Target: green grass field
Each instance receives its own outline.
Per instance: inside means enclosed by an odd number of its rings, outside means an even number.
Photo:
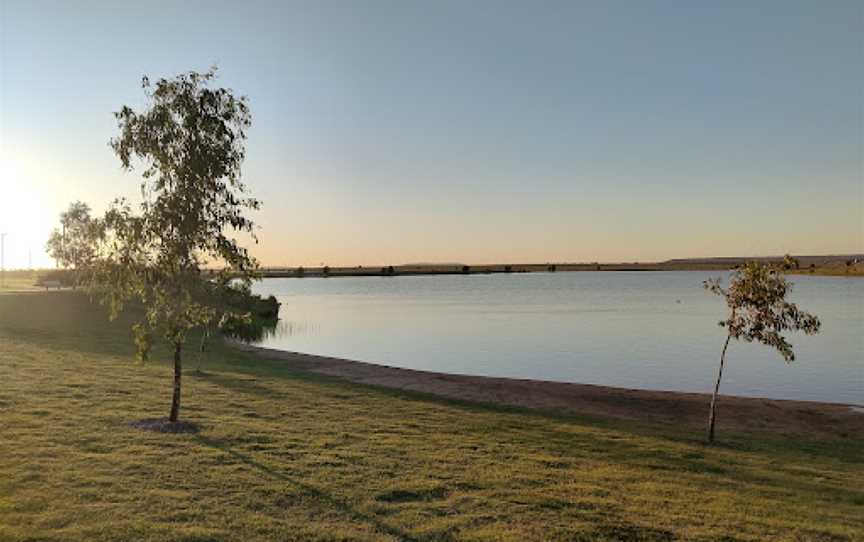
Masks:
[[[811,441],[767,435],[720,435],[721,445],[709,449],[700,442],[701,434],[684,433],[673,427],[574,417],[557,417],[516,410],[464,404],[350,384],[292,371],[289,367],[214,344],[200,363],[203,373],[196,374],[196,353],[187,354],[183,416],[203,426],[199,434],[156,434],[128,427],[129,421],[168,414],[171,381],[167,351],[158,351],[154,363],[135,364],[127,322],[108,323],[102,310],[71,292],[0,294],[0,540],[527,540],[862,540],[864,536],[864,441]]]

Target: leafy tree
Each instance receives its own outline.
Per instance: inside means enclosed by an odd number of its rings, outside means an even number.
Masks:
[[[142,303],[145,317],[132,328],[140,351],[145,355],[155,337],[161,336],[173,347],[174,381],[169,421],[178,421],[181,402],[182,350],[189,331],[197,327],[205,328],[228,313],[223,298],[211,295],[214,282],[226,285],[229,279],[247,287],[256,273],[257,263],[231,234],[246,233],[256,241],[253,222],[243,213],[260,208],[259,201],[246,196],[246,187],[241,181],[241,165],[246,153],[244,143],[251,118],[246,97],[235,97],[230,89],[210,87],[216,74],[215,67],[205,73],[188,72],[171,79],[160,79],[153,85],[146,76],[141,80],[148,106],[141,114],[124,105],[115,115],[121,134],[109,142],[126,170],[143,167],[142,200],[137,214],[126,200],[117,200],[104,218],[105,238],[103,254],[93,267],[92,284],[110,306],[112,318],[131,300]],[[207,264],[221,264],[224,268],[215,274],[202,272]]]
[[[787,363],[795,359],[792,346],[781,333],[785,331],[802,331],[809,335],[819,333],[821,323],[817,317],[800,310],[795,304],[787,301],[786,297],[792,286],[778,270],[773,267],[756,262],[748,262],[734,271],[728,288],[723,288],[720,278],[705,280],[705,288],[725,298],[729,311],[729,316],[718,324],[727,330],[727,336],[721,353],[719,370],[710,406],[707,431],[708,442],[714,441],[717,397],[722,376],[726,352],[731,339],[760,342],[777,350]]]
[[[77,285],[82,270],[86,269],[97,256],[97,244],[102,234],[99,222],[90,216],[90,207],[85,203],[77,200],[69,205],[68,209],[60,214],[60,228],[55,228],[50,235],[46,245],[47,252],[61,267],[73,269],[72,286]]]

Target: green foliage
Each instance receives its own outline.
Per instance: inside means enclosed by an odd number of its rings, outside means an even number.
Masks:
[[[109,307],[114,318],[129,301],[141,302],[144,317],[132,327],[141,358],[146,358],[154,335],[160,335],[174,346],[176,365],[180,364],[180,350],[191,328],[206,327],[226,317],[233,307],[225,298],[234,283],[248,290],[258,264],[231,234],[242,233],[256,240],[253,222],[245,215],[246,211],[259,209],[259,201],[246,196],[246,188],[241,179],[241,165],[245,155],[244,143],[251,118],[246,97],[237,97],[226,88],[209,88],[217,72],[213,69],[205,73],[188,72],[171,79],[160,79],[154,84],[145,76],[142,84],[148,104],[141,114],[124,105],[115,115],[121,134],[110,142],[126,171],[142,167],[141,202],[137,212],[127,200],[117,199],[100,223],[103,234],[97,258],[89,268],[88,283]],[[219,273],[204,273],[203,268],[212,263],[223,267]]]
[[[139,322],[132,324],[133,341],[136,345],[137,357],[139,361],[144,362],[148,361],[153,344],[153,340],[152,333],[149,327]]]
[[[60,214],[60,228],[56,228],[52,231],[46,244],[46,249],[49,255],[61,266],[65,268],[72,268],[74,272],[71,277],[73,286],[80,278],[80,271],[88,267],[97,257],[98,244],[104,234],[99,221],[91,217],[90,208],[85,202],[75,201],[70,204],[67,210]]]
[[[707,441],[714,442],[716,407],[727,349],[731,339],[762,343],[777,350],[788,364],[795,358],[792,346],[782,334],[786,331],[803,331],[808,334],[818,333],[821,325],[817,317],[800,310],[795,304],[787,301],[786,297],[792,286],[776,267],[752,261],[734,270],[728,289],[724,289],[719,278],[706,280],[703,286],[711,292],[724,297],[729,308],[729,316],[718,324],[727,330],[727,337],[721,353],[719,369],[709,409],[707,429]],[[791,258],[787,256],[779,269],[789,269],[793,267]]]
[[[250,234],[254,239],[254,224],[243,211],[259,209],[259,201],[244,196],[246,189],[240,178],[242,161],[245,155],[244,142],[251,118],[245,97],[237,98],[227,89],[207,87],[215,76],[215,68],[203,74],[192,72],[170,79],[161,79],[153,85],[145,76],[142,84],[149,102],[147,110],[140,114],[125,106],[115,114],[122,133],[110,142],[126,170],[133,170],[135,159],[143,163],[142,202],[137,216],[127,202],[119,199],[106,215],[105,224],[110,240],[95,281],[107,294],[115,313],[128,299],[139,299],[146,308],[146,318],[138,330],[159,328],[171,343],[182,343],[189,329],[210,323],[220,317],[221,300],[212,301],[205,291],[212,289],[202,271],[203,266],[215,262],[226,266],[216,278],[224,286],[228,277],[248,284],[258,264],[235,239],[225,234],[230,230]]]
[[[786,297],[793,287],[782,274],[772,267],[755,262],[749,262],[734,271],[728,289],[724,289],[719,278],[706,280],[705,286],[708,290],[725,298],[730,311],[727,319],[720,321],[719,325],[727,329],[730,337],[748,342],[756,341],[776,349],[787,362],[794,360],[795,356],[791,345],[781,333],[788,331],[802,331],[807,334],[815,334],[819,332],[821,324],[818,318],[799,309],[796,304],[787,301]]]

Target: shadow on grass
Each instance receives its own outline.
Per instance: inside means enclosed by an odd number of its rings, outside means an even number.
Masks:
[[[274,479],[288,483],[327,506],[345,513],[353,519],[372,524],[378,530],[407,542],[421,542],[425,538],[416,538],[398,528],[389,525],[380,520],[377,516],[359,510],[346,500],[312,485],[290,476],[232,448],[223,442],[197,434],[194,438],[201,444],[221,451],[228,454],[239,461]]]
[[[382,386],[348,381],[339,377],[296,369],[284,360],[267,358],[233,348],[226,341],[218,345],[219,356],[213,360],[212,368],[255,377],[281,378],[324,385],[343,390],[361,390],[398,399],[431,403],[446,407],[455,407],[472,411],[511,414],[524,419],[516,424],[518,431],[534,431],[531,419],[558,422],[630,436],[691,446],[703,451],[747,453],[765,456],[801,454],[810,459],[821,458],[855,464],[864,463],[861,451],[864,446],[864,439],[852,437],[840,440],[810,439],[775,433],[748,433],[732,430],[723,432],[713,445],[706,445],[702,429],[665,422],[636,420],[587,414],[567,413],[485,402],[448,398],[425,392],[390,388]],[[559,446],[565,450],[572,443],[573,433],[563,432],[564,438]],[[263,396],[274,396],[273,392],[262,386],[248,390]],[[234,386],[231,376],[220,376],[215,382],[227,387]]]
[[[234,375],[211,371],[195,371],[188,373],[188,376],[226,388],[234,392],[247,393],[257,395],[264,398],[277,399],[284,397],[286,395],[257,382],[257,378],[239,378],[236,374]]]
[[[435,532],[424,535],[412,535],[404,530],[386,523],[375,515],[359,510],[348,501],[334,494],[297,479],[250,456],[231,448],[227,443],[201,435],[193,437],[201,444],[226,453],[240,462],[257,470],[272,479],[287,483],[319,502],[323,506],[340,511],[353,519],[373,525],[377,530],[406,542],[443,541],[457,540],[459,532]],[[667,530],[631,523],[613,513],[583,515],[582,520],[595,521],[590,532],[575,534],[567,539],[577,541],[620,541],[665,542],[677,539],[674,533]],[[402,495],[399,491],[381,494],[377,499],[387,502],[399,502]],[[415,494],[411,493],[408,500],[417,500]],[[735,537],[726,539],[735,542]]]
[[[513,442],[541,453],[553,453],[568,461],[588,460],[601,456],[610,461],[658,472],[707,474],[721,477],[732,483],[755,484],[767,490],[782,489],[810,495],[815,499],[822,498],[827,490],[838,500],[861,503],[861,494],[819,477],[800,472],[796,465],[811,464],[816,460],[840,461],[852,466],[864,463],[861,450],[864,445],[860,440],[803,442],[783,435],[756,435],[729,433],[721,441],[710,446],[705,443],[701,431],[671,427],[666,424],[550,412],[539,412],[528,408],[455,400],[420,392],[400,390],[346,381],[334,376],[293,370],[282,360],[270,360],[238,351],[231,358],[231,372],[255,377],[282,378],[312,383],[333,389],[349,391],[367,390],[377,395],[482,413],[513,414],[488,423],[487,419],[468,432],[488,432],[491,438]],[[249,392],[272,398],[278,393],[244,379],[222,374],[207,375],[210,381],[236,391]],[[564,424],[563,429],[546,423],[551,420]]]

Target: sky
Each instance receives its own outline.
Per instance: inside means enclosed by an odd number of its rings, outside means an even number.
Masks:
[[[71,200],[85,200],[100,214],[116,196],[137,197],[140,171],[123,172],[107,141],[118,132],[112,113],[126,103],[136,109],[146,106],[139,81],[219,65],[219,84],[249,97],[253,118],[243,179],[264,207],[254,214],[261,242],[251,250],[265,265],[382,265],[423,262],[477,263],[654,261],[678,257],[864,253],[864,194],[862,136],[864,89],[864,18],[861,1],[696,2],[688,1],[439,1],[179,2],[58,2],[0,0],[0,231],[6,232],[5,267],[52,266],[43,245],[59,214]]]

